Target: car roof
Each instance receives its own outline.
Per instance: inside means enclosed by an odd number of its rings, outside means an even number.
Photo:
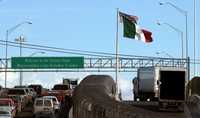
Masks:
[[[14,86],[14,88],[27,88],[27,86]]]
[[[25,90],[25,88],[11,88],[8,90]]]
[[[41,97],[40,98],[36,98],[35,101],[38,100],[53,100],[49,98],[45,98]]]
[[[54,96],[43,96],[43,98],[57,98]]]

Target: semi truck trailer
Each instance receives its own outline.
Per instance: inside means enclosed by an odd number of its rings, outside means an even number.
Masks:
[[[134,93],[134,100],[146,101],[149,100],[154,101],[158,101],[159,108],[160,110],[164,110],[172,108],[182,111],[184,107],[185,96],[185,92],[186,78],[187,77],[186,73],[186,69],[182,68],[168,67],[144,67],[138,69],[137,77],[133,79],[133,83],[134,87],[133,91]]]

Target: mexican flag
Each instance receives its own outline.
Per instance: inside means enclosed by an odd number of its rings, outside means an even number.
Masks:
[[[119,13],[120,17],[120,18],[123,23],[123,26],[124,30],[123,28],[124,34],[123,33],[124,37],[130,38],[143,41],[143,42],[148,43],[152,42],[153,40],[151,36],[152,34],[151,32],[145,29],[141,29],[137,24],[138,17],[125,14],[121,12]]]

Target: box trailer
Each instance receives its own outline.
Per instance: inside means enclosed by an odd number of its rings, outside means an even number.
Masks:
[[[170,108],[174,108],[179,110],[183,110],[184,106],[185,96],[185,84],[187,75],[186,74],[186,69],[182,68],[168,67],[146,67],[142,68],[138,68],[138,75],[134,80],[133,78],[134,92],[134,98],[135,100],[139,99],[141,101],[151,100],[152,101],[158,101],[160,110],[165,110]]]

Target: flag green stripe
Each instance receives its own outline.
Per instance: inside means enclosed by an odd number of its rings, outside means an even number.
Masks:
[[[136,27],[134,23],[130,20],[129,20],[125,17],[123,17],[123,21],[124,31],[124,37],[131,38],[135,38],[136,32]]]

